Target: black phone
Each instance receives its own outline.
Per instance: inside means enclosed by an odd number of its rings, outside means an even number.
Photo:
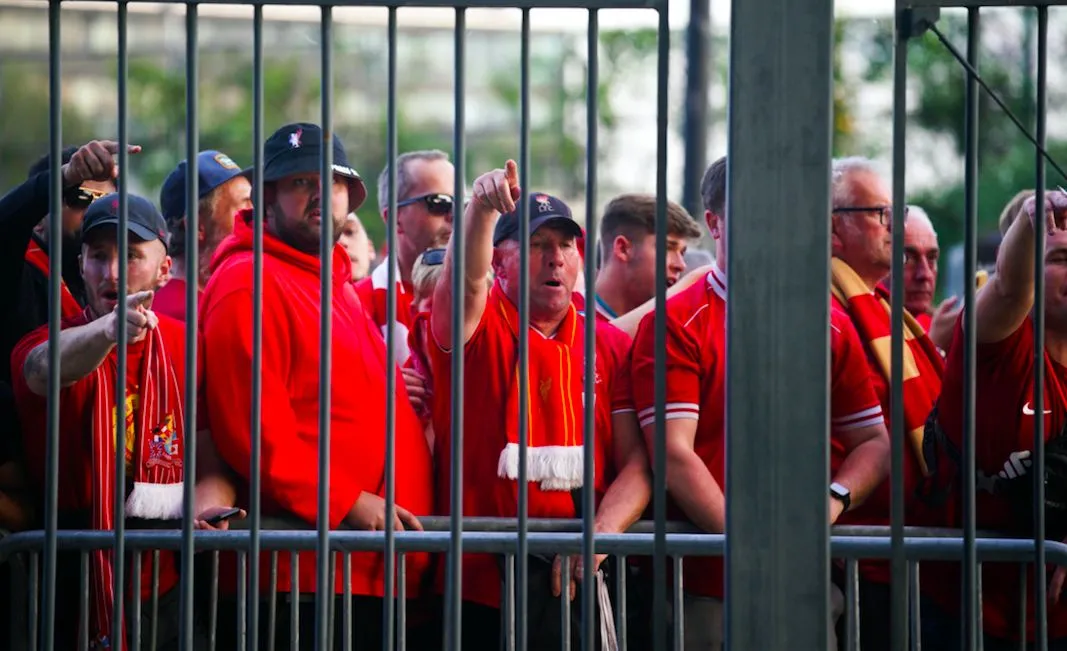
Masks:
[[[218,525],[222,522],[231,518],[241,513],[241,509],[234,507],[220,513],[205,520],[206,523],[212,526]]]

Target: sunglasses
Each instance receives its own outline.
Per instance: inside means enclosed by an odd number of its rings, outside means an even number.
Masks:
[[[64,203],[69,207],[73,209],[86,209],[94,201],[104,196],[109,193],[88,188],[75,186],[64,191],[63,196]]]
[[[429,266],[442,265],[445,258],[446,250],[445,248],[435,248],[433,249],[428,249],[422,253],[422,263]]]
[[[421,203],[424,203],[428,212],[433,215],[440,216],[452,214],[454,201],[452,196],[447,194],[433,193],[409,198],[397,203],[397,208]]]

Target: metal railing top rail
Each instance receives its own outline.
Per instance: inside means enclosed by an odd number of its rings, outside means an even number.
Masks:
[[[246,6],[279,5],[323,7],[372,7],[377,8],[398,7],[466,9],[471,8],[516,9],[651,9],[662,10],[667,8],[667,0],[508,0],[504,3],[497,0],[239,0],[200,0],[193,2],[186,0],[126,0],[126,2],[137,3],[201,5],[242,5]],[[63,3],[97,2],[101,0],[62,0]]]
[[[953,537],[904,537],[905,556],[908,561],[952,561],[961,558],[965,541],[957,535]],[[889,559],[892,553],[891,537],[885,536],[831,536],[831,555],[836,558],[865,559]],[[1032,539],[984,538],[976,541],[978,562],[1030,562],[1036,550]],[[671,533],[666,535],[666,554],[686,556],[722,556],[727,536],[721,534]],[[528,552],[538,554],[577,554],[582,552],[583,537],[580,532],[554,533],[529,531],[527,535]],[[262,551],[315,551],[321,542],[317,531],[280,531],[264,530],[259,533]],[[427,553],[446,552],[450,547],[450,531],[395,532],[394,542],[398,553]],[[385,543],[385,531],[330,531],[328,538],[329,550],[336,552],[382,551]],[[616,555],[648,555],[654,537],[653,533],[628,533],[597,536],[596,551]],[[183,542],[178,530],[136,530],[125,533],[126,550],[178,550]],[[468,553],[514,554],[515,532],[464,532],[464,550]],[[246,531],[196,531],[197,551],[247,551],[249,535]],[[59,550],[109,549],[115,542],[111,531],[59,531],[57,541]],[[0,556],[41,550],[46,532],[30,531],[11,535],[0,542]],[[1067,544],[1047,541],[1045,552],[1048,563],[1067,566]]]
[[[915,8],[937,7],[942,8],[1027,8],[1038,7],[1067,6],[1067,0],[897,0],[897,11]]]

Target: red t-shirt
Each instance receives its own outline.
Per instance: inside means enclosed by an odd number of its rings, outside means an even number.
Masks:
[[[978,345],[975,366],[975,471],[986,476],[996,476],[1013,452],[1033,450],[1034,343],[1032,319],[1028,316],[1016,331],[1000,342]],[[984,630],[989,634],[1004,639],[1018,639],[1019,571],[1017,564],[982,563],[982,613]],[[962,452],[963,446],[963,369],[964,341],[963,330],[958,321],[948,355],[938,410],[938,418],[947,438]],[[1046,440],[1059,434],[1067,423],[1067,369],[1045,353],[1044,430]],[[1008,502],[980,488],[976,494],[977,528],[1019,533]],[[1067,602],[1061,600],[1057,606],[1048,605],[1048,631],[1051,639],[1067,638]],[[1027,640],[1034,640],[1034,606],[1032,596],[1032,568],[1028,568]]]
[[[297,251],[265,233],[263,262],[262,421],[261,477],[264,514],[294,514],[310,525],[317,523],[318,509],[320,264],[317,258]],[[337,528],[363,491],[384,497],[386,372],[397,372],[395,408],[396,502],[418,516],[431,513],[433,501],[430,451],[397,368],[387,370],[385,344],[363,310],[349,280],[350,262],[339,245],[334,253],[330,423],[331,432],[329,510],[329,527]],[[249,480],[251,459],[252,281],[253,270],[252,229],[239,214],[233,234],[223,241],[215,258],[216,268],[204,292],[201,327],[204,391],[208,423],[221,458],[243,479]],[[352,592],[363,595],[382,595],[384,563],[381,553],[353,553]],[[428,554],[409,554],[406,561],[408,595],[418,594],[421,577],[429,562]],[[300,553],[300,591],[314,591],[316,578],[314,553]],[[290,591],[289,554],[281,554],[277,578],[279,591]],[[260,558],[264,568],[262,589],[269,588],[269,553]],[[339,557],[335,590],[343,590],[343,575]]]
[[[389,265],[395,264],[390,257],[386,257],[369,276],[355,283],[355,289],[363,307],[380,329],[382,337],[386,336],[387,326],[388,274]],[[403,365],[410,354],[408,343],[409,332],[413,324],[412,304],[414,296],[412,287],[401,282],[399,270],[396,275],[396,357],[397,363]]]
[[[512,385],[518,354],[517,340],[503,315],[502,307],[514,314],[514,306],[495,290],[490,293],[482,318],[464,350],[464,420],[463,497],[465,517],[517,517],[517,481],[498,477],[498,462],[501,451],[508,442],[508,393]],[[613,479],[611,421],[613,412],[633,409],[627,384],[619,378],[627,372],[626,364],[630,341],[626,334],[610,325],[597,323],[595,399],[596,451],[594,487],[598,503]],[[434,404],[435,457],[437,469],[437,513],[450,515],[451,477],[451,353],[432,343],[429,347],[435,385]],[[490,555],[464,554],[463,599],[499,608],[501,578],[496,558]],[[568,491],[544,491],[537,482],[529,482],[528,513],[530,518],[572,518],[575,514],[572,494]],[[574,311],[574,322],[566,326],[580,341],[584,334],[584,319]],[[438,575],[438,589],[444,591],[443,562]],[[529,337],[543,337],[541,333],[531,327]]]
[[[847,455],[844,446],[836,435],[847,431],[880,425],[884,425],[884,416],[881,405],[870,380],[870,372],[862,342],[848,315],[831,305],[831,476],[836,472]]]
[[[93,403],[96,396],[95,377],[91,375],[60,391],[60,441],[58,485],[58,506],[61,511],[91,510],[93,505],[92,474],[92,443]],[[26,383],[23,368],[30,351],[48,340],[48,325],[45,324],[25,336],[14,349],[11,360],[14,395],[22,428],[26,466],[30,479],[43,494],[45,483],[47,455],[47,399],[32,392]],[[139,420],[136,416],[141,404],[139,383],[145,345],[143,341],[127,346],[126,401],[126,479],[129,487],[133,486],[132,456],[137,434],[134,425]],[[159,315],[159,329],[169,353],[180,391],[185,392],[185,330],[183,324],[164,315]],[[161,551],[160,556],[160,594],[168,591],[178,583],[177,560],[175,552]],[[152,594],[152,561],[150,556],[142,566],[141,599],[149,599]],[[85,325],[88,321],[86,313],[62,321],[61,329]],[[117,359],[117,349],[113,349],[109,356]]]
[[[155,312],[166,315],[184,323],[186,319],[186,297],[187,285],[185,280],[181,278],[173,278],[155,292],[152,303],[152,308]]]

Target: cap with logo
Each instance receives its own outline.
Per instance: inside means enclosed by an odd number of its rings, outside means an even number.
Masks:
[[[128,231],[143,241],[160,240],[164,246],[168,247],[166,222],[150,200],[137,195],[128,194],[127,207]],[[112,193],[95,200],[86,210],[82,224],[82,236],[84,240],[93,231],[111,225],[111,232],[115,232],[114,226],[119,223],[119,193]]]
[[[309,123],[293,123],[281,127],[268,138],[264,145],[264,161],[263,178],[265,182],[276,181],[295,174],[317,173],[321,172],[321,151],[323,136],[321,128],[317,125]],[[335,135],[332,137],[333,157],[333,173],[349,179],[349,201],[348,212],[354,211],[365,201],[367,193],[364,183],[357,171],[349,165],[345,150],[340,138]]]
[[[536,192],[528,194],[529,202],[528,216],[529,220],[529,230],[531,235],[544,225],[551,224],[562,228],[567,232],[577,238],[583,235],[582,229],[573,218],[571,211],[565,202],[551,195]],[[493,245],[497,246],[500,242],[511,239],[518,240],[520,233],[521,208],[517,205],[515,210],[501,215],[498,220],[494,231]]]
[[[250,177],[249,171],[243,171],[227,154],[214,150],[207,150],[199,153],[197,157],[198,197],[202,198],[218,187],[238,176]],[[162,215],[167,222],[178,222],[185,216],[187,160],[182,160],[164,181],[160,194],[160,206]]]

